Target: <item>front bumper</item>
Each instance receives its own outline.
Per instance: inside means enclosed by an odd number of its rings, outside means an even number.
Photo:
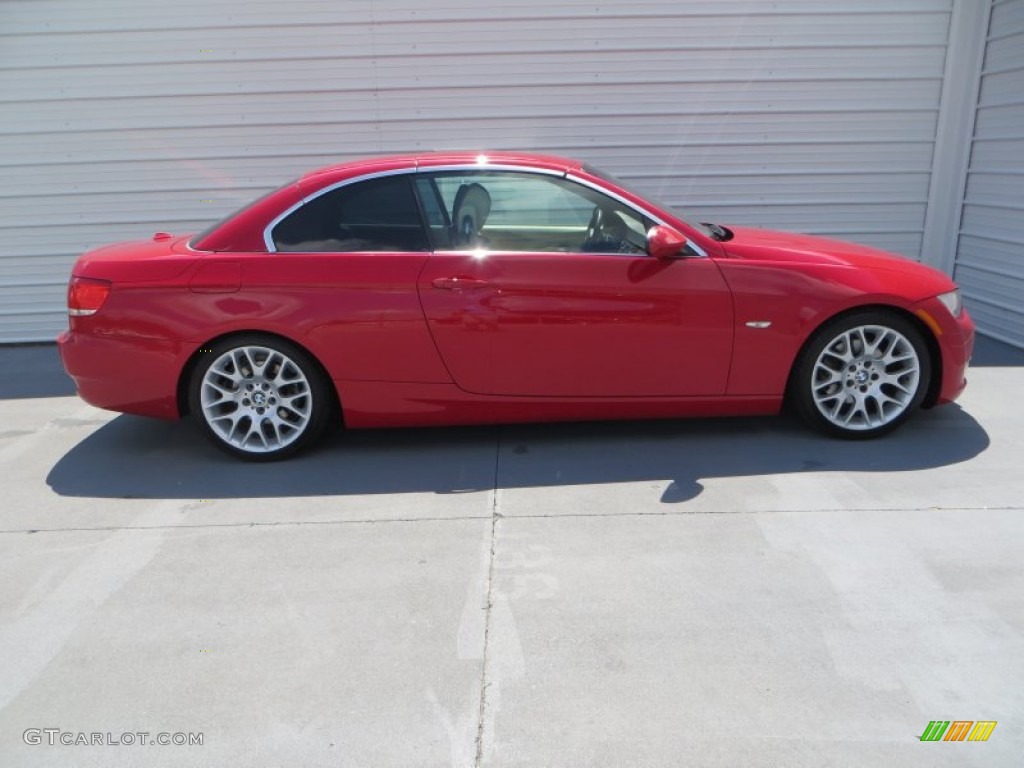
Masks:
[[[941,378],[935,398],[935,404],[949,403],[957,399],[964,390],[967,384],[966,373],[973,351],[975,336],[975,327],[973,321],[967,311],[963,310],[958,318],[954,318],[946,307],[936,299],[930,299],[920,303],[913,308],[914,314],[924,322],[932,331],[939,347],[941,362]]]

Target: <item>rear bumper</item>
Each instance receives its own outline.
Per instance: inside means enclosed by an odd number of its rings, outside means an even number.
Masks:
[[[168,419],[179,418],[176,393],[178,376],[187,353],[183,344],[164,340],[121,336],[108,336],[66,331],[58,337],[57,344],[65,370],[75,382],[80,397],[91,405],[110,410]]]

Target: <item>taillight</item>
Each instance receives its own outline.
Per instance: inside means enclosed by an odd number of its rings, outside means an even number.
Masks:
[[[94,314],[100,309],[110,293],[111,283],[107,281],[89,278],[72,277],[68,287],[68,311],[70,316],[85,316]]]

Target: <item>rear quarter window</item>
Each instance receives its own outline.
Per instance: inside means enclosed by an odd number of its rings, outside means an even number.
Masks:
[[[413,251],[430,250],[409,176],[404,174],[346,184],[322,194],[308,201],[276,225],[270,233],[276,250],[296,252]]]

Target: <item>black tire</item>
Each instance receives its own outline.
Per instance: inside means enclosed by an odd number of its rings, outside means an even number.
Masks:
[[[252,333],[233,336],[215,344],[202,354],[192,373],[188,387],[189,408],[200,428],[212,443],[229,454],[249,461],[264,462],[283,459],[315,443],[322,435],[334,415],[334,401],[330,394],[330,385],[316,361],[306,352],[292,343],[270,336]]]
[[[894,312],[876,309],[866,309],[849,313],[827,323],[815,333],[797,360],[790,380],[788,396],[795,409],[809,425],[827,434],[848,439],[866,439],[880,436],[897,428],[918,409],[928,390],[931,373],[930,353],[920,330],[912,321]]]

